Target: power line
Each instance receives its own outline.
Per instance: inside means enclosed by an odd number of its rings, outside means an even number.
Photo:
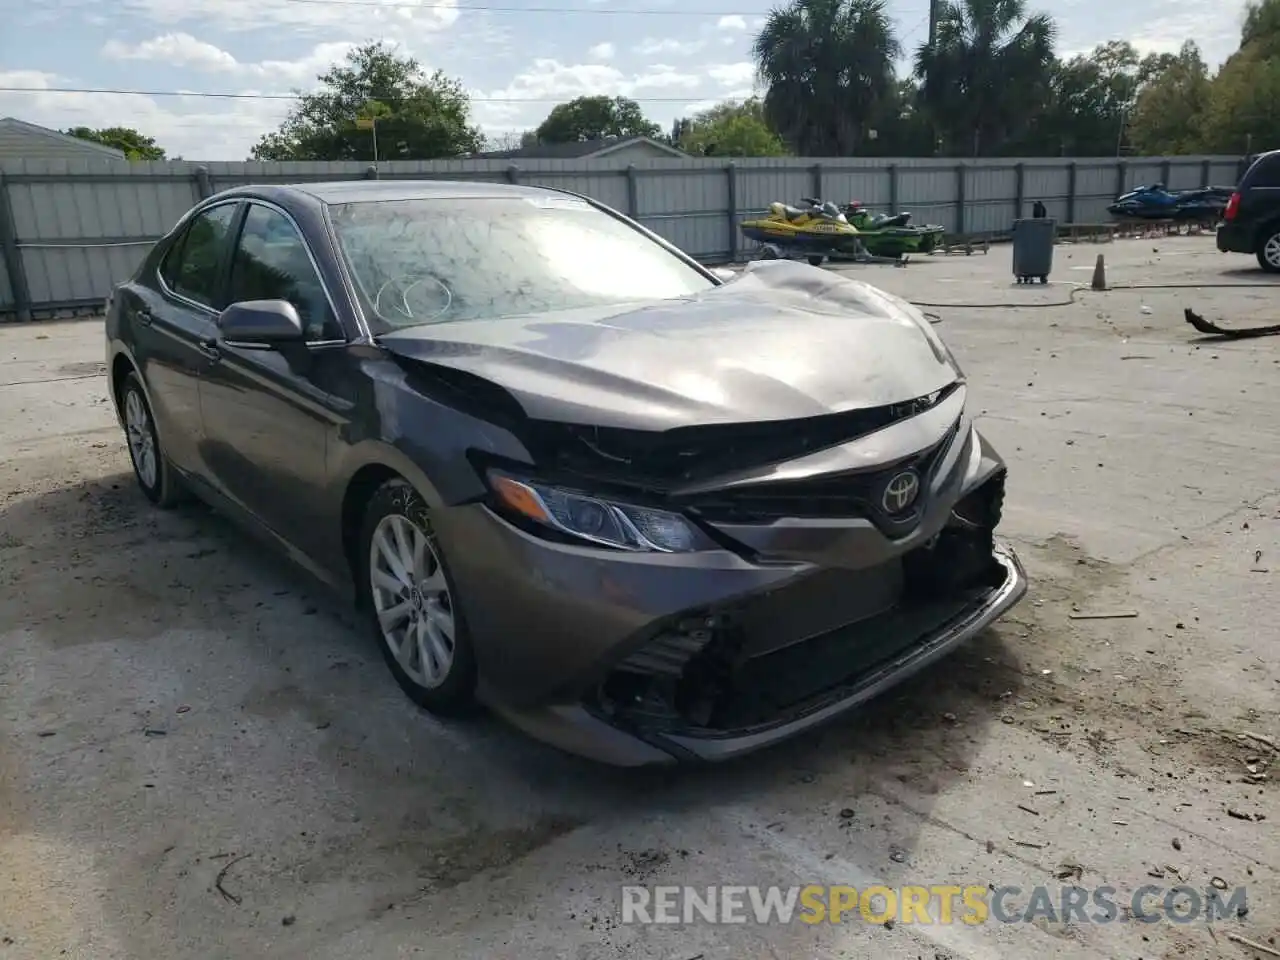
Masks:
[[[401,8],[428,11],[432,10],[466,12],[508,13],[517,14],[524,13],[610,15],[728,17],[760,17],[761,11],[723,10],[691,10],[678,7],[629,7],[545,5],[523,6],[479,4],[458,5],[440,2],[414,2],[410,0],[274,0],[274,3],[366,8]]]
[[[24,87],[0,87],[0,93],[61,94],[107,95],[147,97],[182,97],[193,98],[261,101],[293,101],[310,94],[304,93],[272,94],[204,92],[188,92],[168,90],[148,90],[101,88],[55,87],[38,88]],[[527,103],[535,104],[558,103],[564,102],[566,96],[530,98],[468,97],[470,103],[516,104]],[[724,99],[709,95],[693,94],[681,97],[629,97],[640,103],[693,103],[709,99]]]

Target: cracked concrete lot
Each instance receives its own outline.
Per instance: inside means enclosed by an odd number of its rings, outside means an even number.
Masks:
[[[1260,322],[1280,310],[1274,289],[1083,292],[1071,306],[933,310],[970,379],[985,430],[1011,464],[1004,528],[1033,576],[1029,598],[998,626],[931,671],[815,736],[723,768],[614,771],[556,753],[490,719],[444,724],[412,708],[349,610],[207,509],[153,510],[135,489],[122,436],[105,397],[99,320],[0,328],[0,960],[179,958],[389,958],[743,960],[762,958],[1263,958],[1233,936],[1280,951],[1280,652],[1280,337],[1232,343],[1202,342],[1181,317],[1184,305],[1228,322]],[[1246,915],[1214,923],[1031,923],[622,926],[622,884],[927,884],[1115,887],[1120,902],[1139,886],[1208,888],[1215,881],[1248,888]],[[1111,282],[1265,283],[1250,259],[1216,254],[1209,237],[1059,247],[1050,287],[1014,288],[1007,247],[983,255],[922,258],[905,269],[841,267],[907,297],[942,302],[1060,301],[1105,252]]]

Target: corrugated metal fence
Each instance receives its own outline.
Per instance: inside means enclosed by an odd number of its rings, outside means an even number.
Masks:
[[[726,262],[750,254],[736,226],[741,218],[764,210],[771,201],[816,196],[842,203],[856,198],[875,211],[911,210],[916,222],[940,223],[953,235],[1001,234],[1038,199],[1062,222],[1099,222],[1107,220],[1106,207],[1120,191],[1160,180],[1173,189],[1236,182],[1239,158],[1195,157],[1013,160],[745,158],[730,162],[709,159],[657,160],[625,165],[607,160],[528,160],[517,165],[497,160],[397,161],[379,165],[376,175],[383,179],[473,179],[545,185],[589,195],[631,216],[702,260]],[[218,190],[249,183],[280,183],[372,177],[373,171],[361,163],[148,162],[29,160],[0,162],[0,319],[38,317],[99,306],[113,284],[130,275],[149,244],[163,235],[192,204]]]

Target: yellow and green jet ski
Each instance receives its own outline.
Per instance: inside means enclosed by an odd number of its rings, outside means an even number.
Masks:
[[[817,266],[828,256],[853,255],[858,252],[859,230],[853,226],[835,204],[811,198],[802,198],[800,207],[777,202],[772,203],[766,216],[740,222],[740,228],[745,238],[763,244],[767,256],[779,257],[797,254],[805,256],[810,264]]]

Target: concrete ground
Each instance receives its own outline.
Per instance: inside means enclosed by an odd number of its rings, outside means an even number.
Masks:
[[[1005,528],[1035,578],[1029,598],[1001,624],[939,667],[819,735],[722,768],[631,772],[600,768],[536,744],[491,719],[442,724],[404,700],[351,612],[207,510],[154,511],[135,489],[122,437],[103,392],[101,327],[93,320],[0,329],[0,874],[0,958],[386,958],[748,960],[759,958],[1184,958],[1274,956],[1280,949],[1280,846],[1276,748],[1280,721],[1280,338],[1204,343],[1182,319],[1183,306],[1236,323],[1277,316],[1277,298],[1250,260],[1216,254],[1208,237],[1059,247],[1051,286],[1014,287],[1006,247],[984,255],[927,257],[904,268],[841,268],[917,300],[1023,304],[1017,308],[930,308],[971,379],[983,427],[1012,465]],[[873,882],[1115,887],[1120,904],[1139,886],[1247,887],[1246,915],[1214,923],[838,924],[621,926],[622,884],[867,884]],[[1112,283],[1230,283],[1241,287],[1074,293],[1102,251]]]

